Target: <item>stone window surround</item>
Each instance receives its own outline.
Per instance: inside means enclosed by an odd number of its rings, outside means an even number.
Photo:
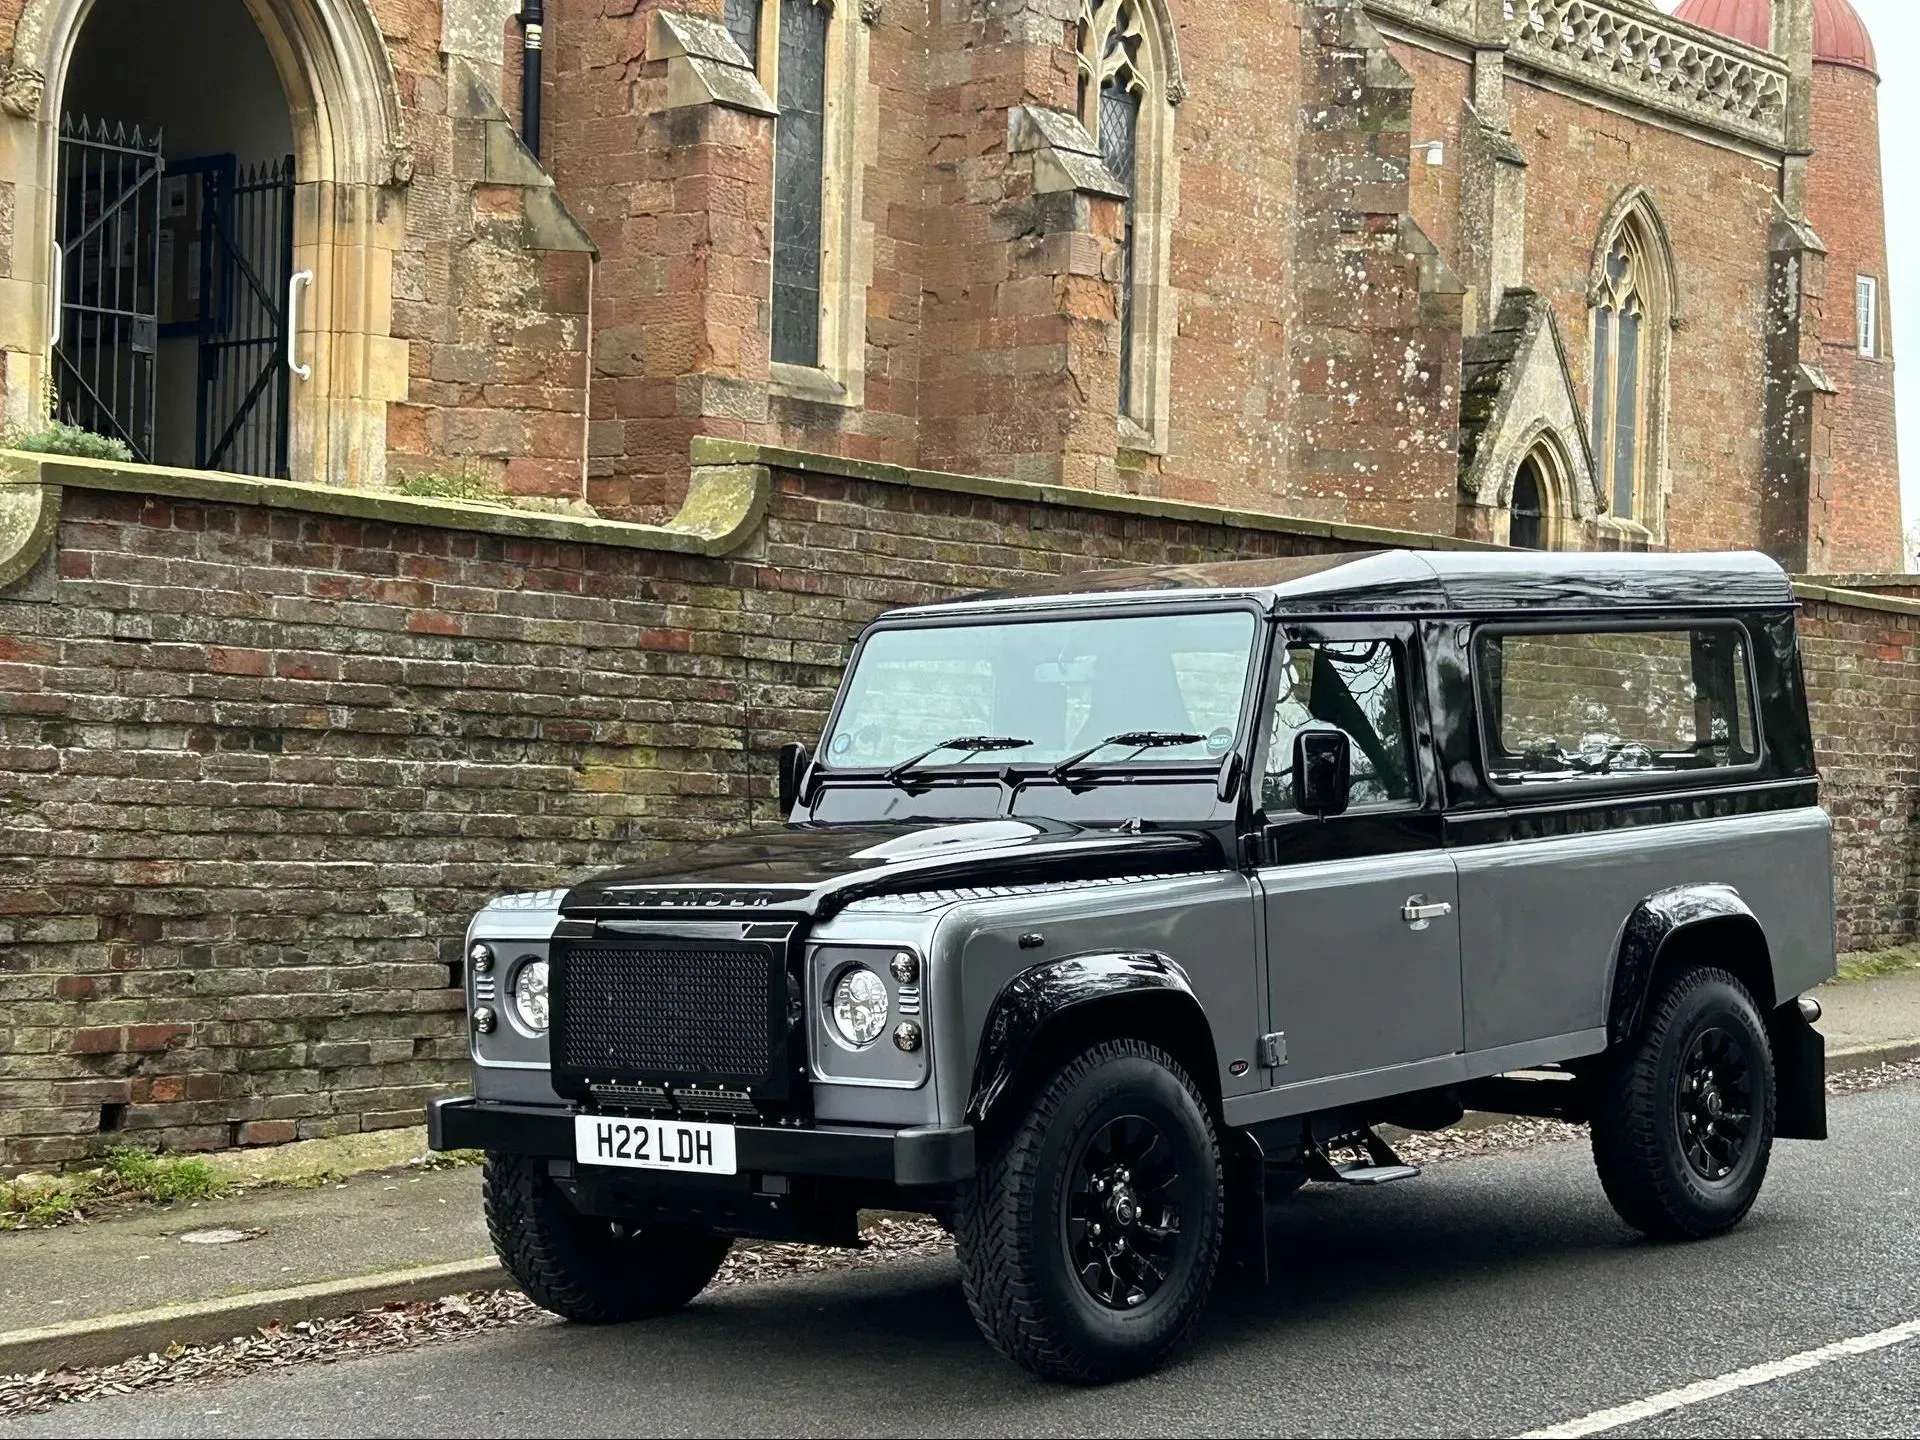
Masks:
[[[864,172],[877,158],[878,108],[869,77],[870,30],[880,15],[880,0],[760,0],[757,55],[749,57],[766,95],[778,97],[779,7],[784,3],[820,3],[832,13],[827,36],[820,289],[819,366],[769,363],[769,393],[775,396],[853,408],[864,406],[867,292],[873,269],[872,224],[864,218]]]
[[[1597,240],[1588,287],[1588,332],[1583,353],[1591,365],[1594,316],[1608,293],[1607,264],[1622,234],[1629,234],[1646,272],[1638,279],[1645,315],[1641,337],[1643,381],[1634,515],[1622,516],[1612,512],[1613,475],[1600,453],[1595,454],[1596,484],[1609,507],[1601,522],[1630,542],[1661,544],[1665,534],[1665,509],[1670,489],[1668,420],[1670,411],[1670,378],[1674,336],[1684,327],[1675,255],[1665,223],[1650,189],[1632,185],[1614,202]],[[1589,376],[1589,404],[1594,376]]]
[[[1883,359],[1880,281],[1876,275],[1860,274],[1856,276],[1856,352],[1861,359]]]
[[[1125,0],[1137,15],[1141,40],[1133,67],[1144,88],[1136,137],[1132,204],[1134,259],[1133,272],[1130,410],[1117,418],[1117,439],[1120,447],[1162,456],[1168,451],[1171,414],[1171,359],[1177,324],[1177,298],[1170,279],[1173,226],[1178,214],[1178,154],[1175,142],[1175,112],[1186,91],[1173,27],[1162,0]],[[1118,0],[1080,0],[1080,15],[1092,50],[1101,51],[1122,4]],[[1091,79],[1078,118],[1098,144],[1099,56],[1075,52],[1081,77]]]

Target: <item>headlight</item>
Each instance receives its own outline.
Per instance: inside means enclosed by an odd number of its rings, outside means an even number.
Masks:
[[[889,1014],[889,1001],[886,987],[877,974],[863,966],[855,965],[842,972],[835,986],[833,997],[833,1017],[835,1025],[842,1037],[852,1046],[863,1047],[874,1042],[884,1030]]]
[[[544,958],[524,962],[515,973],[512,988],[512,998],[516,1016],[524,1028],[533,1033],[544,1033],[549,1027],[549,964]]]

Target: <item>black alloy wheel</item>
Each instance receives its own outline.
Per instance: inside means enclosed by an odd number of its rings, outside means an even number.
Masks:
[[[1118,1039],[1096,1042],[1040,1079],[1020,1112],[985,1146],[977,1176],[955,1194],[955,1227],[965,1295],[977,1323],[993,1347],[1042,1378],[1078,1383],[1102,1382],[1142,1374],[1163,1362],[1190,1335],[1210,1293],[1222,1242],[1226,1190],[1217,1132],[1209,1104],[1175,1058],[1142,1040]]]
[[[1676,1115],[1683,1151],[1695,1174],[1707,1182],[1722,1182],[1737,1171],[1746,1153],[1754,1122],[1755,1064],[1750,1050],[1740,1037],[1722,1025],[1704,1025],[1696,1029],[1681,1068],[1676,1099]]]
[[[1609,1201],[1624,1220],[1653,1239],[1699,1239],[1725,1232],[1740,1221],[1755,1202],[1769,1167],[1775,1120],[1775,1077],[1768,1030],[1752,995],[1733,973],[1703,966],[1673,971],[1659,980],[1638,1033],[1612,1050],[1596,1075],[1591,1131],[1596,1166]]]
[[[1179,1164],[1175,1153],[1152,1120],[1132,1114],[1117,1117],[1086,1140],[1072,1169],[1063,1218],[1066,1245],[1080,1283],[1097,1302],[1111,1310],[1130,1311],[1153,1297],[1166,1281],[1177,1258],[1181,1220],[1178,1200]]]

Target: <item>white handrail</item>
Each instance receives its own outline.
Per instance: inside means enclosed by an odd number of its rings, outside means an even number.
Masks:
[[[286,359],[289,370],[302,381],[309,381],[312,376],[312,366],[299,364],[297,357],[297,344],[300,327],[300,293],[303,287],[312,285],[316,276],[311,269],[296,272],[289,278]]]
[[[50,327],[50,350],[59,346],[63,340],[64,326],[64,249],[57,241],[53,246],[51,274],[52,317]]]

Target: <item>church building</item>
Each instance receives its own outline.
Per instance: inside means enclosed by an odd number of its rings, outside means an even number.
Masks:
[[[1798,572],[1896,570],[1901,538],[1875,49],[1849,0],[1685,0],[1673,15],[1640,0],[544,0],[0,0],[0,379],[8,425],[29,428],[49,410],[160,464],[374,488],[422,475],[469,477],[536,502],[654,520],[681,505],[701,441],[742,441],[828,462],[878,462],[1546,549],[1762,548]]]

